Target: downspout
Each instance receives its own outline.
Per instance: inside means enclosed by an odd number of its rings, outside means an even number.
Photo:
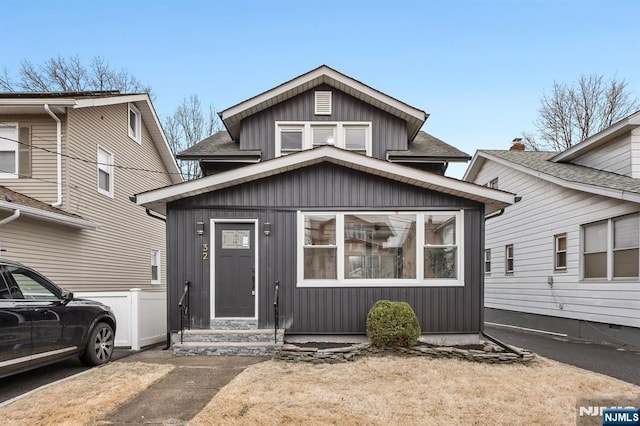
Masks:
[[[0,226],[7,224],[19,218],[21,214],[21,212],[19,209],[15,209],[12,215],[8,217],[1,220],[0,221]]]
[[[44,108],[51,117],[56,121],[57,125],[57,147],[56,151],[57,159],[57,201],[50,206],[54,207],[60,207],[62,204],[62,138],[62,134],[61,121],[50,109],[48,104],[44,104]]]

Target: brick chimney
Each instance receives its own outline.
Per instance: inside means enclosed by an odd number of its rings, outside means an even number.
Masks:
[[[525,151],[525,145],[521,142],[522,140],[522,138],[514,138],[512,142],[512,145],[509,150],[512,151]]]

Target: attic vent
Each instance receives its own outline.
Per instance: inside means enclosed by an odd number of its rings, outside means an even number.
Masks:
[[[315,91],[315,115],[332,115],[332,91]]]

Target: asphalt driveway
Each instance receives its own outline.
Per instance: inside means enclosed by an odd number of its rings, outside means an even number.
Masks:
[[[485,332],[491,336],[505,343],[530,350],[544,357],[581,368],[613,377],[640,386],[640,348],[633,348],[626,346],[618,346],[602,344],[581,340],[524,331],[517,329],[492,326],[486,325]]]

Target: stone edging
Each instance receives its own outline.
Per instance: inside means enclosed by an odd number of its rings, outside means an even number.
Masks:
[[[484,350],[464,349],[453,347],[441,347],[415,346],[411,348],[390,348],[382,349],[373,347],[370,342],[337,348],[323,349],[308,347],[302,347],[291,344],[285,344],[279,347],[274,354],[274,358],[287,361],[298,362],[323,363],[338,363],[352,361],[359,357],[386,353],[390,352],[414,356],[424,356],[432,358],[456,358],[470,361],[495,364],[500,363],[508,364],[513,363],[527,364],[535,359],[535,353],[525,350],[520,350],[523,356],[508,352],[497,346],[490,344],[485,345]]]

